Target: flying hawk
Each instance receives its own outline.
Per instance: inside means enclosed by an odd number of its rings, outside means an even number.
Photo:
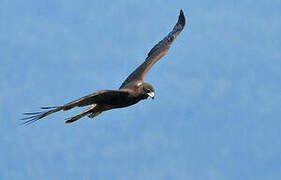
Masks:
[[[65,123],[71,123],[78,120],[84,116],[88,115],[89,118],[93,118],[98,115],[105,111],[117,108],[121,108],[125,107],[130,106],[137,103],[141,100],[148,99],[146,98],[150,97],[154,100],[154,89],[152,85],[144,82],[144,78],[146,74],[150,69],[160,58],[166,54],[175,38],[178,36],[183,29],[185,25],[185,18],[184,14],[181,9],[180,12],[177,23],[169,34],[162,40],[151,49],[147,56],[145,60],[136,70],[132,72],[122,84],[118,90],[101,90],[93,93],[61,106],[53,107],[42,107],[45,111],[42,112],[26,113],[23,114],[27,116],[21,120],[26,120],[21,124],[27,125],[45,117],[49,115],[62,110],[66,111],[71,109],[75,107],[82,107],[91,105],[92,106],[80,114],[66,119]]]

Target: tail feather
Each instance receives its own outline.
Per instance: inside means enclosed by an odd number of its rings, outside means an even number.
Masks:
[[[103,112],[97,111],[99,112],[94,112],[92,113],[88,116],[89,118],[93,118],[97,116]]]
[[[68,118],[64,119],[66,120],[65,123],[71,123],[78,120],[83,117],[89,114],[90,112],[91,114],[96,106],[96,104],[93,105],[89,108],[83,112],[75,116]]]
[[[41,107],[41,109],[47,109],[47,111],[35,112],[31,112],[23,113],[23,115],[27,117],[25,117],[19,120],[23,120],[24,122],[20,124],[26,126],[31,124],[49,115],[59,111],[62,110],[67,110],[69,109],[65,107],[67,106],[58,106],[56,107]],[[94,114],[95,116],[101,113],[94,110],[94,107],[95,109],[97,105],[95,104],[83,112],[75,116],[65,119],[66,120],[65,123],[71,123],[78,120],[79,119],[89,114],[89,113],[93,113],[89,116],[91,116]]]
[[[75,116],[68,118],[65,119],[65,123],[68,124],[74,122],[87,115],[89,113],[83,113],[85,112],[81,113]]]
[[[51,107],[42,107],[39,109],[52,109],[60,107],[58,106],[55,106]]]

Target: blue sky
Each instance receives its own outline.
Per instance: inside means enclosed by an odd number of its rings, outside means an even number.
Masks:
[[[145,0],[97,1],[50,0],[46,1],[24,0],[1,0],[0,5],[0,99],[0,179],[168,179],[185,179],[199,180],[203,179],[226,180],[246,179],[250,180],[279,179],[281,175],[281,59],[281,20],[281,1],[256,1],[252,0],[228,1],[151,1]],[[147,100],[128,108],[109,111],[99,116],[94,120],[84,118],[76,123],[65,125],[63,120],[79,112],[84,108],[52,115],[26,128],[17,126],[22,112],[37,111],[40,106],[60,105],[100,89],[117,89],[125,78],[144,60],[149,50],[169,32],[176,22],[180,8],[183,9],[187,18],[187,26],[174,43],[167,55],[158,62],[147,75],[145,80],[154,86],[156,93],[156,100]]]

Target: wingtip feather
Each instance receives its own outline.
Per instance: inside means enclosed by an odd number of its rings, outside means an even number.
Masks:
[[[183,10],[181,8],[180,13],[178,20],[178,22],[183,28],[185,25],[185,18]]]

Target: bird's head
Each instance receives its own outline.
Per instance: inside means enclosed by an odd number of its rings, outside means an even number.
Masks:
[[[154,95],[155,95],[153,86],[151,84],[145,83],[141,83],[139,87],[140,92],[143,96],[144,94],[145,99],[149,97],[152,97],[150,98],[154,99]]]

